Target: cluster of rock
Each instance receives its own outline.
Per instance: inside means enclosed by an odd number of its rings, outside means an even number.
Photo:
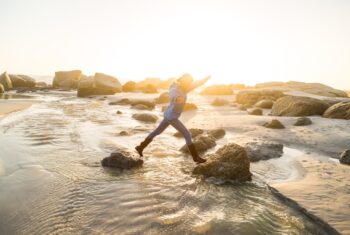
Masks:
[[[259,101],[263,100],[267,100],[274,101],[284,96],[283,92],[278,90],[271,90],[265,89],[267,90],[248,90],[240,91],[236,96],[236,101],[238,104],[247,105],[254,105]]]

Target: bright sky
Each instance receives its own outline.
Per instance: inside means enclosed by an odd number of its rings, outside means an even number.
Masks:
[[[54,71],[60,70],[81,69],[86,74],[91,74],[97,71],[111,74],[123,79],[141,79],[145,77],[154,77],[167,78],[189,72],[196,78],[211,74],[215,83],[238,83],[253,84],[266,81],[284,81],[293,80],[311,82],[320,82],[343,89],[350,89],[350,1],[345,0],[185,0],[0,0],[0,73],[6,70],[11,73],[19,73],[41,75],[53,75]]]

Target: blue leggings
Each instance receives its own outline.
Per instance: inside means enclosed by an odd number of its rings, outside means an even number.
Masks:
[[[177,119],[169,120],[168,120],[164,118],[158,126],[153,132],[149,134],[148,138],[152,139],[156,136],[160,134],[170,125],[174,127],[174,128],[182,134],[185,139],[187,145],[189,145],[193,143],[192,140],[191,135],[187,128],[185,127],[181,121]]]

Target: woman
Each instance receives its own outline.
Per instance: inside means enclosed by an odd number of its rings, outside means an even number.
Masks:
[[[170,103],[164,113],[164,118],[156,129],[146,137],[146,139],[137,146],[135,148],[140,155],[143,156],[142,152],[153,139],[156,136],[160,134],[170,125],[172,126],[184,136],[186,143],[194,161],[198,163],[204,163],[206,160],[200,157],[197,152],[192,140],[191,134],[178,118],[179,118],[181,114],[186,103],[187,93],[202,85],[207,82],[210,78],[210,76],[198,81],[194,82],[192,76],[188,74],[184,74],[173,83],[169,89]]]

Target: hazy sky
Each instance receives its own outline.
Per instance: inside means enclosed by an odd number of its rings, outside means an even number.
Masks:
[[[346,0],[202,0],[40,0],[0,0],[0,72],[20,73],[42,75],[51,75],[58,70],[82,69],[85,74],[91,74],[96,71],[108,73],[123,79],[140,79],[146,77],[156,77],[167,78],[189,72],[198,77],[211,74],[215,83],[240,83],[253,84],[259,82],[278,80],[283,81],[294,80],[312,82],[320,82],[344,89],[350,89],[350,1]]]

